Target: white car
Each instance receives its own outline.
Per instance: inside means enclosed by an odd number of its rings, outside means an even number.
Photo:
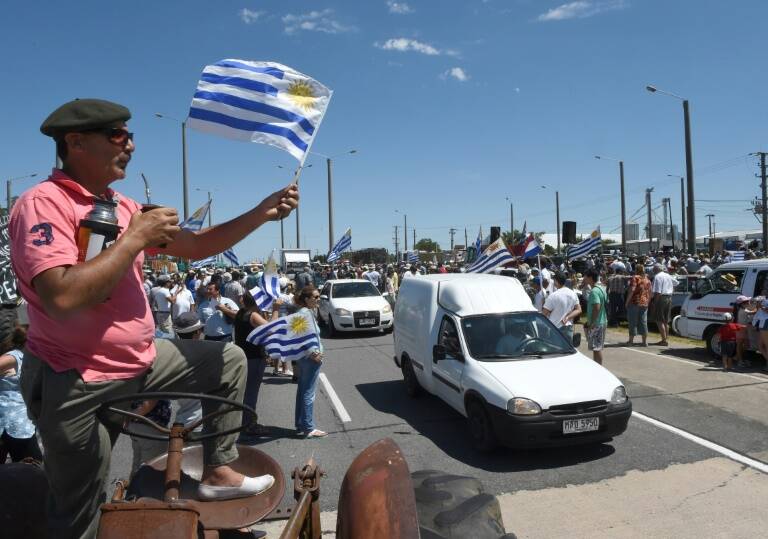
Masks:
[[[439,274],[404,280],[399,290],[395,314],[397,325],[394,334],[395,362],[402,370],[407,393],[414,397],[423,389],[435,395],[467,418],[470,438],[478,449],[487,451],[500,444],[512,447],[534,447],[602,443],[624,432],[631,414],[632,406],[622,382],[606,369],[575,349],[548,319],[536,311],[519,281],[505,277],[479,274]]]
[[[393,318],[392,308],[387,300],[370,281],[363,279],[341,279],[326,282],[321,291],[318,313],[321,323],[326,324],[331,335],[337,332],[383,330],[388,333],[392,330]]]

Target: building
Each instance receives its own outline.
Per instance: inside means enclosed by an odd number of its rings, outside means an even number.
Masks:
[[[626,223],[625,227],[626,233],[626,241],[635,241],[640,239],[640,225],[637,223]]]

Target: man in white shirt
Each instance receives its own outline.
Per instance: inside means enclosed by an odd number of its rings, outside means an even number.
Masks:
[[[157,329],[167,334],[173,335],[172,321],[171,316],[171,306],[176,302],[176,295],[172,293],[171,288],[173,285],[168,275],[160,275],[157,281],[158,285],[151,290],[151,300],[155,306],[155,324]]]
[[[223,295],[232,300],[235,304],[240,305],[244,293],[244,289],[240,281],[241,276],[239,271],[233,269],[231,276],[231,280],[225,285]]]
[[[652,291],[650,307],[650,318],[657,324],[661,337],[661,341],[657,344],[661,346],[668,346],[667,338],[668,336],[668,320],[671,309],[671,301],[672,295],[677,284],[677,280],[666,272],[661,264],[654,264],[653,271],[654,276],[652,284]]]
[[[195,302],[193,293],[182,283],[178,282],[172,292],[176,297],[171,309],[173,323],[178,319],[180,315],[194,310]]]
[[[207,299],[200,303],[198,311],[201,320],[204,324],[204,334],[205,340],[211,340],[228,342],[232,341],[233,322],[239,308],[232,300],[221,295],[218,283],[212,282],[206,288]]]
[[[547,289],[549,282],[545,279],[543,283],[540,277],[534,277],[532,280],[532,286],[535,292],[533,300],[533,304],[538,312],[542,312],[545,300],[550,295]]]
[[[701,275],[706,278],[709,277],[714,270],[710,267],[710,260],[706,258],[704,259],[703,260],[703,264],[699,269],[697,273]]]
[[[579,317],[582,311],[580,305],[577,294],[572,290],[566,287],[566,277],[563,273],[557,272],[554,277],[555,292],[549,295],[544,302],[542,313],[559,329],[570,343],[572,343],[573,333],[573,320]]]

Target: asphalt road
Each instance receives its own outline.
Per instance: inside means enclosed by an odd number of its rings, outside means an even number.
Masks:
[[[768,376],[757,367],[748,373],[725,373],[710,364],[703,348],[674,344],[672,349],[624,347],[613,344],[605,352],[605,366],[623,380],[632,399],[635,413],[626,432],[609,443],[597,446],[524,451],[500,450],[490,455],[477,454],[469,445],[464,418],[431,395],[412,400],[405,395],[400,370],[394,365],[392,336],[373,333],[324,339],[327,355],[322,369],[351,420],[343,423],[326,390],[319,388],[315,411],[317,427],[330,432],[326,439],[303,440],[292,437],[295,387],[288,378],[266,376],[258,406],[261,422],[271,427],[270,435],[248,441],[274,457],[284,468],[288,485],[291,469],[313,455],[328,474],[322,484],[322,511],[335,512],[341,482],[348,465],[359,452],[378,439],[390,437],[400,445],[411,470],[436,469],[477,477],[500,500],[506,528],[522,537],[754,537],[762,535],[768,527]],[[112,477],[126,476],[130,463],[130,443],[122,438],[113,454]],[[609,332],[608,340],[616,344],[626,337],[618,332]],[[333,513],[327,513],[324,526],[333,531]]]

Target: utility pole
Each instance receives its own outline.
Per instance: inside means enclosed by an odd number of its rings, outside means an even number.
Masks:
[[[689,252],[695,253],[696,251],[695,213],[693,168],[692,159],[690,123],[689,103],[686,98],[683,102],[684,116],[685,138],[686,168],[687,181],[688,211],[688,242]]]
[[[329,238],[329,252],[332,250],[334,242],[333,213],[332,177],[332,161],[329,156],[327,159],[327,181],[328,203]]]
[[[404,241],[404,251],[407,252],[408,250],[408,246],[407,225],[407,215],[405,214],[403,215],[404,219],[403,235]]]
[[[468,236],[466,226],[464,230],[465,240],[465,253],[468,247]]]
[[[768,243],[768,193],[766,173],[766,152],[757,152],[760,157],[761,175],[761,191],[762,209],[761,211],[762,215],[762,248],[764,252]]]
[[[515,239],[513,234],[514,230],[514,216],[513,205],[512,201],[510,197],[505,197],[505,200],[509,202],[510,204],[510,235],[513,242]]]
[[[669,237],[672,241],[672,246],[674,250],[674,239],[675,241],[674,233],[674,229],[671,205],[671,198],[666,198],[668,214],[669,216]]]
[[[708,218],[709,222],[709,231],[710,253],[712,253],[714,237],[714,231],[713,222],[714,214],[707,214],[706,217]]]
[[[681,249],[685,251],[686,241],[686,204],[684,186],[684,177],[680,177],[681,203],[681,224],[682,222],[681,231]]]
[[[394,243],[395,247],[396,259],[398,261],[400,260],[399,253],[399,246],[398,229],[398,225],[394,225]]]
[[[621,206],[621,220],[622,242],[622,253],[626,256],[627,252],[626,241],[626,215],[625,194],[624,171],[624,165],[623,160],[619,160],[620,180]]]
[[[557,224],[556,222],[557,242],[557,254],[559,255],[561,252],[561,246],[560,223],[560,219],[559,196],[559,191],[556,191],[556,216]]]
[[[662,198],[663,225],[663,233],[661,234],[662,238],[660,239],[667,239],[666,234],[667,234],[668,214],[668,204],[669,198]]]
[[[652,217],[651,194],[654,188],[647,188],[646,191],[647,220],[647,227],[648,249],[648,254],[650,255],[652,248]]]
[[[416,232],[415,228],[412,229],[413,233],[413,248],[415,251],[416,247]]]
[[[451,251],[453,251],[454,245],[454,236],[457,230],[454,228],[450,228],[449,233],[450,235],[450,239]]]

